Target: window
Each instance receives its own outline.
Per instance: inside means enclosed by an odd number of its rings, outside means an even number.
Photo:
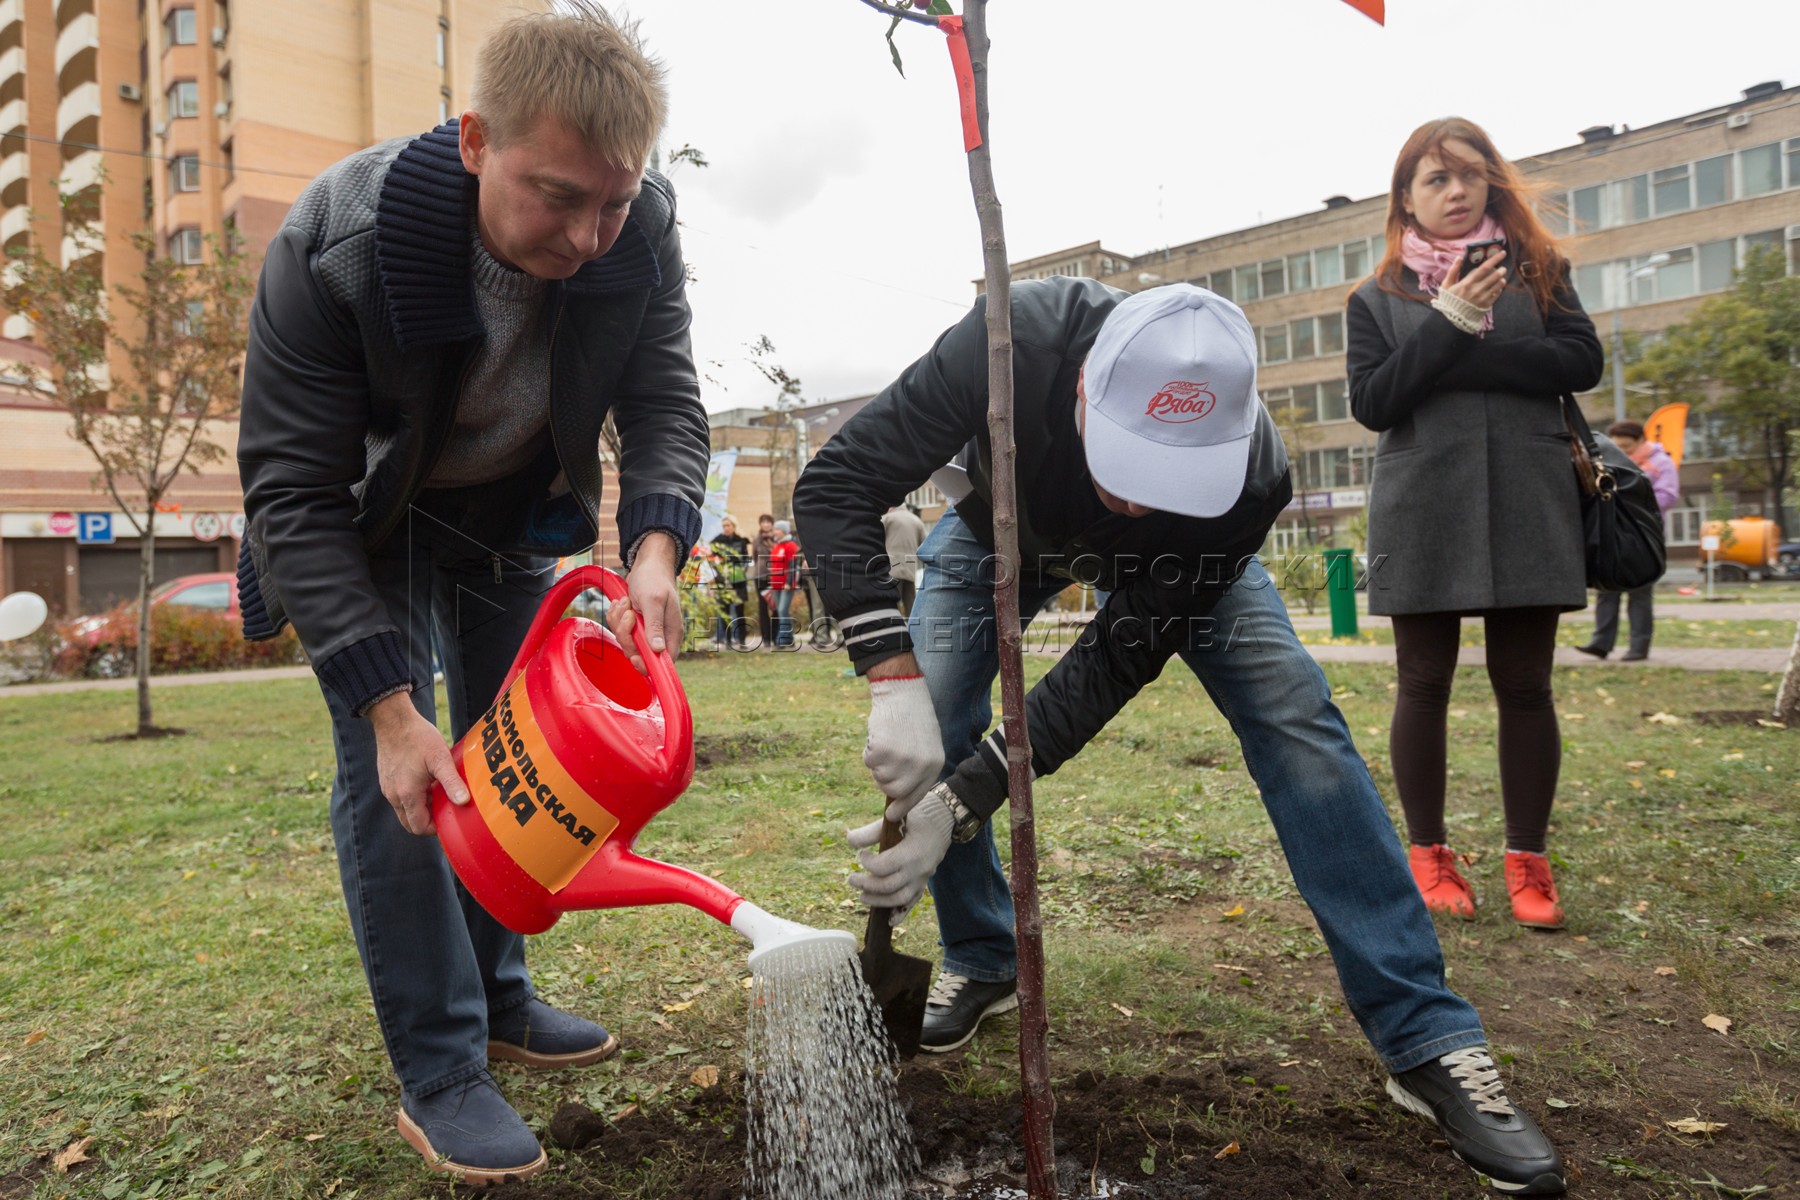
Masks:
[[[1312,262],[1310,252],[1288,256],[1288,276],[1289,290],[1297,292],[1310,289],[1314,286],[1312,280]]]
[[[1291,357],[1295,359],[1311,358],[1316,354],[1313,318],[1305,318],[1289,323],[1289,346]]]
[[[1690,168],[1686,163],[1676,167],[1659,170],[1653,173],[1652,184],[1655,213],[1659,216],[1689,210],[1693,205],[1690,183]]]
[[[1574,271],[1574,283],[1577,294],[1584,308],[1590,312],[1607,310],[1613,307],[1608,284],[1612,265],[1605,263],[1595,263],[1577,266]]]
[[[1743,247],[1742,260],[1747,262],[1754,252],[1765,247],[1778,253],[1782,250],[1782,231],[1778,229],[1744,235],[1742,239]]]
[[[1283,295],[1287,292],[1285,269],[1285,259],[1274,259],[1261,263],[1261,295],[1265,298]]]
[[[1727,154],[1704,160],[1694,164],[1696,205],[1703,206],[1721,203],[1731,200],[1731,156]]]
[[[1240,304],[1260,299],[1258,267],[1252,265],[1237,268],[1235,275],[1236,300]]]
[[[1344,279],[1341,249],[1336,245],[1316,252],[1314,258],[1315,272],[1318,286],[1328,286],[1341,283]]]
[[[1318,353],[1323,354],[1341,353],[1344,349],[1343,313],[1332,313],[1318,318],[1318,330],[1317,335]]]
[[[200,329],[205,313],[205,302],[198,300],[191,300],[186,303],[183,315],[176,318],[173,324],[173,332],[179,336],[192,336]]]
[[[1694,250],[1690,247],[1669,251],[1670,260],[1656,270],[1656,298],[1663,300],[1679,298],[1694,294],[1696,287]]]
[[[439,112],[438,117],[438,124],[442,125],[449,120],[449,101],[440,97],[438,105]]]
[[[1704,292],[1724,290],[1731,285],[1735,264],[1735,245],[1733,239],[1723,239],[1698,246],[1699,289]]]
[[[1602,196],[1604,184],[1576,190],[1573,194],[1573,214],[1578,232],[1590,232],[1602,228],[1603,210]]]
[[[1207,286],[1215,293],[1228,300],[1233,298],[1233,279],[1231,270],[1212,271]]]
[[[1559,236],[1568,236],[1572,231],[1570,225],[1570,214],[1567,204],[1567,194],[1558,192],[1546,197],[1535,207],[1539,218],[1551,232]]]
[[[197,20],[195,10],[191,7],[172,10],[165,19],[166,44],[170,46],[181,45],[194,45],[197,41]]]
[[[1782,184],[1781,143],[1771,143],[1742,151],[1739,156],[1741,176],[1741,195],[1748,197],[1765,194],[1779,190]]]
[[[1345,280],[1359,280],[1370,272],[1367,241],[1346,242],[1342,247],[1343,274]]]
[[[1317,405],[1317,385],[1307,384],[1293,387],[1288,404],[1291,408],[1291,412],[1279,415],[1277,420],[1284,420],[1309,423],[1318,420]]]
[[[1707,519],[1703,507],[1679,507],[1670,510],[1665,517],[1666,541],[1668,545],[1699,545],[1701,530]],[[1689,443],[1689,456],[1693,457],[1691,443]]]
[[[1275,363],[1287,361],[1289,357],[1288,334],[1288,326],[1284,324],[1265,327],[1262,331],[1263,351],[1262,361],[1266,363]]]
[[[446,66],[447,30],[441,27],[436,32],[436,65],[440,68]]]
[[[1650,188],[1648,175],[1638,175],[1629,178],[1615,181],[1611,184],[1612,194],[1612,211],[1608,225],[1616,225],[1645,220],[1650,217]]]
[[[204,250],[204,237],[199,228],[182,228],[171,235],[169,243],[169,254],[177,261],[184,264],[198,264],[203,260]]]
[[[1786,155],[1787,163],[1787,184],[1789,188],[1800,187],[1800,138],[1791,139],[1786,143],[1787,151]]]
[[[169,161],[170,189],[176,192],[194,192],[200,190],[200,163],[197,156],[178,156]]]
[[[1318,385],[1317,419],[1322,422],[1344,421],[1349,419],[1346,381],[1341,379],[1326,382]],[[1345,483],[1352,482],[1347,479]]]
[[[182,80],[171,86],[167,94],[167,110],[169,118],[190,118],[198,116],[200,105],[198,83],[192,80]]]
[[[1365,485],[1372,482],[1376,457],[1376,447],[1372,445],[1350,446],[1348,451],[1351,467],[1352,485]]]
[[[223,611],[229,606],[229,585],[225,580],[189,586],[174,593],[166,599],[167,604]]]

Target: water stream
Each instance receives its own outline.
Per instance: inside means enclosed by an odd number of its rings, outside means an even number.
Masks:
[[[762,956],[752,982],[746,1051],[746,1200],[900,1200],[919,1171],[919,1156],[898,1099],[897,1079],[880,1013],[862,977],[852,945],[835,942],[805,942]]]

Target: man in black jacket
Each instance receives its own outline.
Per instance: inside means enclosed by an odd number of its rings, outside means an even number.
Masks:
[[[530,1129],[503,1099],[486,1067],[492,1057],[544,1068],[598,1062],[619,1045],[599,1024],[554,1009],[534,995],[520,938],[487,915],[457,883],[435,839],[427,796],[434,781],[458,804],[470,799],[434,722],[433,655],[441,662],[456,738],[493,699],[561,556],[598,548],[599,429],[610,409],[624,445],[617,519],[630,593],[613,618],[622,641],[640,617],[655,648],[680,645],[680,613],[674,575],[698,533],[709,440],[689,343],[684,269],[668,182],[643,170],[667,106],[660,69],[596,6],[583,2],[505,22],[478,52],[473,112],[415,138],[391,140],[341,160],[306,188],[268,249],[251,321],[238,448],[249,527],[238,572],[246,636],[267,638],[291,621],[314,664],[330,711],[338,765],[330,812],[349,915],[390,1057],[404,1089],[397,1126],[434,1167],[475,1185],[535,1174],[547,1161]]]
[[[1057,277],[1013,285],[1020,615],[1025,621],[1075,580],[1111,593],[1095,620],[1026,697],[1034,774],[1046,776],[1068,761],[1176,654],[1193,670],[1236,732],[1296,880],[1331,949],[1350,1008],[1386,1065],[1393,1099],[1434,1119],[1459,1155],[1515,1193],[1561,1191],[1560,1160],[1529,1118],[1507,1099],[1476,1012],[1444,985],[1441,950],[1380,800],[1319,669],[1298,643],[1280,599],[1254,555],[1291,495],[1285,450],[1255,390],[1255,337],[1239,309],[1207,291],[1179,284],[1129,296],[1093,281]],[[875,854],[881,822],[851,832],[865,870],[850,880],[868,905],[906,910],[930,883],[945,959],[926,1017],[923,1048],[940,1051],[963,1045],[986,1016],[1016,1006],[1011,902],[987,820],[1007,798],[1003,733],[987,735],[996,652],[985,313],[981,302],[824,446],[802,476],[794,501],[827,605],[872,693],[865,761],[906,833],[897,847]],[[901,619],[884,561],[880,514],[930,477],[955,501],[918,552],[924,574],[909,622]]]

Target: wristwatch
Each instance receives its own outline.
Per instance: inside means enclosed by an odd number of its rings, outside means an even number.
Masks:
[[[969,810],[945,781],[934,786],[933,791],[945,804],[953,817],[952,840],[956,843],[967,843],[975,837],[985,823],[985,819]]]

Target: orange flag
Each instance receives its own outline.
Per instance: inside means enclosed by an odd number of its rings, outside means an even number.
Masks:
[[[1379,24],[1385,25],[1385,0],[1344,0],[1350,5]]]

